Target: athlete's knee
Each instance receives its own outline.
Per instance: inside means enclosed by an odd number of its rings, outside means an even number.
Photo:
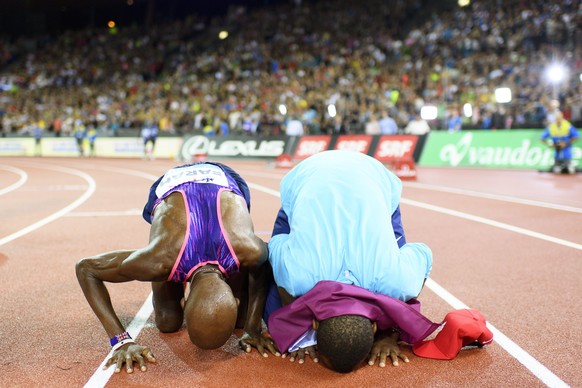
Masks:
[[[182,327],[183,321],[183,312],[178,313],[165,310],[155,310],[155,319],[156,325],[159,330],[164,333],[170,333],[178,331]]]

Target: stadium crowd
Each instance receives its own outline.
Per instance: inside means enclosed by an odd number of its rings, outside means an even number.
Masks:
[[[437,105],[440,116],[429,124],[434,129],[447,129],[447,122],[463,114],[464,103],[472,105],[472,117],[463,117],[463,129],[544,128],[550,101],[557,99],[566,118],[578,126],[582,120],[582,45],[582,3],[569,0],[473,0],[466,8],[450,2],[409,1],[298,0],[256,9],[233,6],[225,16],[208,19],[197,14],[151,26],[120,26],[116,31],[101,27],[68,32],[55,36],[9,38],[0,36],[0,127],[3,135],[33,133],[35,128],[64,136],[92,128],[109,135],[155,123],[161,134],[283,134],[290,126],[303,133],[392,133],[395,127],[386,120],[393,119],[397,132],[428,130],[417,114],[424,104]],[[554,60],[564,64],[568,76],[562,83],[551,85],[544,72]],[[496,103],[494,91],[499,86],[509,87],[514,95],[510,104]],[[229,32],[225,40],[217,37],[221,30]]]

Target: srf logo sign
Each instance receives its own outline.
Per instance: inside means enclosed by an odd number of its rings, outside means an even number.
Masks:
[[[335,147],[336,150],[355,151],[367,154],[369,150],[370,146],[372,142],[372,137],[367,135],[349,135],[345,136],[339,136]]]
[[[417,136],[405,136],[384,136],[380,137],[374,157],[379,160],[384,162],[402,160],[412,160],[414,151],[417,141]]]
[[[329,148],[330,140],[330,136],[307,136],[305,137],[301,137],[298,144],[294,154],[294,159],[301,160],[318,153],[326,150]]]

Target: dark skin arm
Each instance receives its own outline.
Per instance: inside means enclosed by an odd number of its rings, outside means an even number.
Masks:
[[[104,282],[119,283],[137,280],[142,281],[156,281],[165,280],[169,274],[183,238],[184,233],[176,219],[173,203],[169,200],[161,203],[153,222],[150,234],[150,244],[144,248],[136,250],[118,250],[83,259],[76,264],[76,275],[82,290],[89,304],[104,328],[108,336],[112,337],[125,331],[113,308],[109,294]],[[119,372],[124,361],[128,372],[133,372],[133,362],[137,362],[142,370],[147,370],[144,358],[151,362],[156,362],[150,349],[134,344],[126,344],[114,353],[105,366],[117,363],[116,372]]]

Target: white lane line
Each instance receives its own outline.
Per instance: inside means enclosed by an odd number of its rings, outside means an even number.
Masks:
[[[570,387],[546,367],[530,355],[518,345],[487,321],[487,326],[492,332],[494,336],[494,341],[497,343],[529,370],[545,384],[550,387]],[[455,309],[467,309],[470,308],[430,278],[427,278],[425,285],[441,298]]]
[[[3,195],[7,193],[15,190],[22,186],[28,179],[28,177],[27,173],[23,170],[6,165],[0,165],[0,169],[11,172],[20,176],[19,180],[13,184],[5,188],[0,190],[0,195]]]
[[[561,239],[526,229],[503,223],[485,218],[438,206],[412,200],[402,198],[401,203],[426,209],[446,214],[465,219],[485,224],[517,233],[565,246],[579,250],[582,250],[582,244],[577,243]]]
[[[247,182],[248,186],[253,189],[278,197],[280,197],[280,195],[279,191],[275,190],[259,185],[253,183]]]
[[[147,322],[153,311],[152,299],[153,295],[150,291],[150,293],[146,300],[138,312],[127,328],[127,330],[132,338],[136,339]],[[113,352],[110,352],[105,358],[91,377],[83,387],[90,388],[104,387],[115,371],[115,364],[106,369],[103,369],[108,359],[112,356]],[[134,369],[139,373],[139,368]]]
[[[72,212],[64,216],[67,217],[105,217],[128,216],[132,216],[141,215],[143,211],[136,209],[133,209],[125,211],[112,211],[90,212]]]
[[[92,177],[85,173],[84,172],[68,168],[58,166],[40,165],[35,165],[40,168],[63,172],[69,174],[78,176],[85,180],[88,184],[88,187],[82,196],[64,208],[37,222],[19,231],[0,239],[0,246],[5,244],[38,229],[47,224],[65,215],[82,204],[92,196],[96,188],[96,184]]]
[[[543,382],[551,387],[567,387],[569,386],[542,364],[488,322],[488,326],[494,334],[494,340],[513,357],[517,360]],[[521,228],[514,228],[509,225],[500,223],[471,215],[415,201],[401,199],[401,201],[411,205],[420,207],[479,222],[481,222],[512,231],[522,233]],[[455,309],[469,308],[466,305],[430,278],[428,278],[426,284],[433,292]],[[269,188],[254,184],[248,186],[257,190],[280,197],[279,191],[273,194],[273,190]],[[532,237],[539,237],[540,234],[532,232]],[[548,241],[555,242],[553,238],[548,239]],[[554,239],[560,241],[564,240]]]
[[[496,200],[520,204],[540,207],[577,213],[582,213],[582,208],[575,207],[555,204],[539,201],[525,199],[502,195],[492,194],[469,190],[426,184],[414,182],[402,182],[405,187],[417,188],[421,189],[444,192],[476,197]]]
[[[137,339],[142,330],[153,312],[153,308],[152,299],[153,295],[151,291],[146,300],[136,315],[132,320],[127,328],[132,338]],[[104,388],[114,372],[115,367],[111,365],[108,369],[103,369],[108,359],[112,356],[112,352],[110,352],[95,371],[84,386],[87,388]],[[159,176],[128,169],[99,166],[95,168],[140,177],[154,181],[159,178]],[[141,211],[139,213],[141,216]]]

